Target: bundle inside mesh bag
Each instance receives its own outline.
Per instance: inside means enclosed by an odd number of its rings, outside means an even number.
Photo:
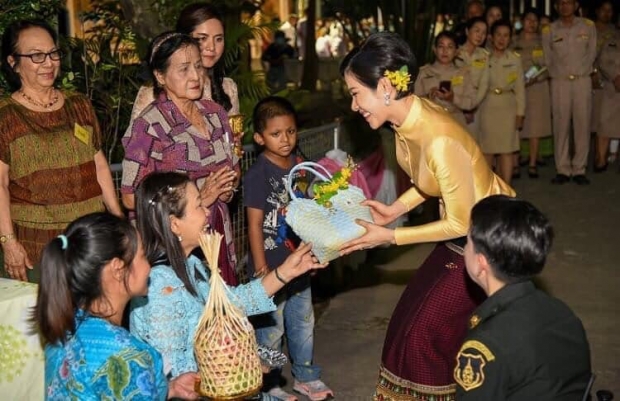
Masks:
[[[220,274],[218,267],[218,256],[222,235],[215,232],[201,234],[200,243],[211,272],[210,283],[210,293],[194,337],[194,349],[200,377],[200,382],[197,391],[200,395],[215,400],[229,400],[238,399],[258,393],[262,385],[262,373],[254,330],[243,311],[233,304],[228,297],[228,290]]]

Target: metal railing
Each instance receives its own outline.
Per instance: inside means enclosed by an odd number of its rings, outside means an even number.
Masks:
[[[338,148],[350,153],[351,145],[348,135],[340,135],[340,126],[338,122],[329,124],[306,130],[299,132],[297,146],[305,158],[316,161],[324,156],[326,152],[332,149]],[[239,263],[238,269],[242,276],[244,275],[244,269],[247,258],[248,249],[247,226],[246,215],[243,206],[243,186],[241,186],[238,194],[232,202],[230,210],[231,214],[236,252]],[[244,153],[240,162],[243,180],[243,175],[254,162],[258,155],[258,151],[254,145],[245,145],[243,149]],[[120,198],[120,189],[122,173],[122,165],[119,163],[110,165],[117,193]]]

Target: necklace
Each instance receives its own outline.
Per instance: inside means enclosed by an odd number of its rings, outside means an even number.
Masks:
[[[47,103],[43,103],[36,100],[31,97],[24,92],[23,89],[20,89],[19,92],[22,96],[27,101],[33,105],[46,109],[48,109],[53,106],[57,103],[59,99],[58,93],[54,88],[54,92],[51,101]]]

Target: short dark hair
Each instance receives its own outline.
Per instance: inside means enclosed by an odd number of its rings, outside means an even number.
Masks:
[[[187,175],[174,172],[155,172],[146,176],[138,186],[136,192],[136,205],[137,227],[143,241],[146,257],[151,265],[155,265],[157,261],[167,260],[176,274],[191,294],[196,296],[197,292],[188,276],[186,266],[186,257],[177,237],[172,231],[170,225],[170,217],[174,216],[178,218],[185,216],[187,203],[186,192],[187,186],[191,181]]]
[[[211,19],[217,19],[225,30],[225,24],[223,16],[218,8],[210,3],[200,2],[190,4],[183,9],[178,18],[176,26],[176,31],[184,34],[191,35],[197,26]],[[214,101],[222,106],[228,112],[232,107],[232,102],[228,94],[225,93],[223,86],[223,80],[225,76],[224,57],[221,57],[212,68],[207,68],[207,74],[210,80],[211,86],[211,96]]]
[[[345,57],[341,63],[340,68],[341,75],[344,76],[345,72],[350,72],[365,86],[374,90],[386,71],[399,71],[403,66],[407,66],[411,78],[407,89],[403,91],[397,91],[396,99],[402,98],[413,93],[414,89],[414,85],[418,72],[419,67],[415,56],[410,47],[398,34],[390,32],[381,32],[372,34],[359,48],[351,50]]]
[[[538,8],[532,7],[527,7],[524,11],[522,15],[522,18],[525,19],[525,18],[528,14],[532,14],[540,21],[541,16],[541,12]]]
[[[8,57],[18,53],[18,43],[21,32],[31,28],[40,28],[46,31],[50,36],[55,44],[57,44],[57,35],[54,29],[44,20],[23,20],[15,21],[6,28],[2,36],[1,50],[2,54],[0,62],[2,65],[2,72],[8,83],[11,90],[15,91],[20,89],[22,85],[19,74],[15,70],[19,65],[21,57],[15,57],[15,64],[11,67],[8,61]]]
[[[440,32],[435,38],[434,42],[434,46],[437,47],[441,39],[444,38],[450,39],[455,45],[456,46],[458,45],[457,38],[456,34],[453,32],[443,30],[445,31]]]
[[[261,134],[265,131],[268,121],[274,117],[283,116],[292,116],[297,124],[297,114],[294,107],[290,101],[282,97],[276,96],[269,96],[259,101],[254,108],[253,113],[253,127],[255,132]]]
[[[509,29],[510,35],[512,37],[513,29],[512,25],[509,20],[505,19],[501,19],[496,21],[495,21],[491,27],[491,35],[493,35],[499,27],[506,27]]]
[[[33,312],[33,319],[37,324],[46,342],[52,344],[66,341],[67,337],[75,332],[75,313],[77,308],[88,311],[94,301],[105,298],[101,280],[101,273],[106,264],[116,258],[122,260],[126,267],[124,277],[126,288],[128,275],[138,248],[138,237],[135,228],[126,220],[108,213],[101,212],[85,215],[72,222],[63,233],[67,239],[58,237],[50,241],[43,250],[40,264],[41,276],[36,305]]]
[[[466,22],[466,29],[469,30],[477,23],[483,23],[487,28],[488,30],[488,25],[485,18],[483,17],[475,17],[468,19]]]
[[[179,49],[190,46],[194,46],[199,49],[197,41],[190,36],[185,34],[174,32],[164,32],[153,39],[149,47],[147,59],[148,60],[155,98],[162,90],[156,79],[155,72],[165,73],[170,65],[170,57]]]
[[[486,257],[497,278],[504,282],[509,283],[521,281],[528,279],[542,271],[553,240],[553,229],[547,218],[536,208],[530,202],[502,195],[494,195],[486,198],[478,202],[471,211],[471,226],[469,235],[476,253],[480,253]]]

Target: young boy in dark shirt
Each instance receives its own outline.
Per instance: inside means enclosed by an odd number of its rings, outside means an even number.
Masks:
[[[269,97],[259,101],[253,112],[254,140],[264,149],[244,176],[244,203],[247,213],[250,249],[249,270],[256,277],[260,277],[282,263],[300,242],[285,221],[284,214],[289,198],[285,183],[290,170],[298,161],[294,153],[297,140],[296,114],[294,108],[285,98]],[[323,400],[333,396],[333,392],[320,380],[320,368],[312,363],[313,355],[314,318],[309,275],[304,275],[282,289],[276,296],[277,311],[251,319],[256,327],[257,340],[261,345],[280,350],[282,345],[282,336],[286,336],[293,376],[295,377],[294,390],[307,396],[312,400]],[[270,395],[289,401],[297,399],[279,387],[281,370],[274,370],[266,377],[265,386]]]

